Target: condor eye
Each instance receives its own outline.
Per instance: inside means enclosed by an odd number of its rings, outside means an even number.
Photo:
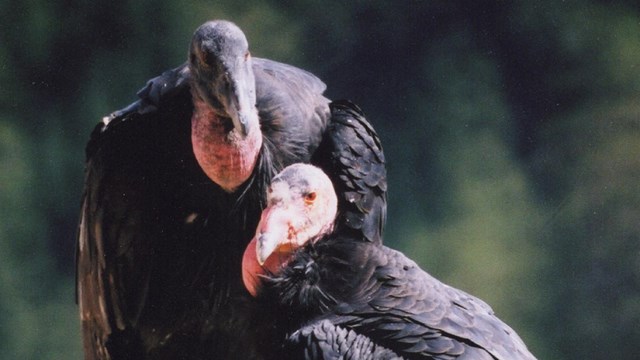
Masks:
[[[312,204],[315,200],[317,195],[316,192],[311,192],[304,195],[304,200],[306,204]]]

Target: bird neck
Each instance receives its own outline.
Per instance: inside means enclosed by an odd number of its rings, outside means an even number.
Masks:
[[[376,267],[375,259],[368,257],[370,248],[376,245],[357,241],[352,238],[328,235],[326,237],[308,243],[283,261],[279,256],[277,268],[266,263],[262,268],[251,267],[251,261],[256,263],[255,244],[249,244],[243,260],[243,279],[247,288],[252,295],[258,297],[261,301],[272,302],[298,314],[317,315],[328,310],[346,299],[357,301],[365,301],[369,295],[377,290],[366,279]]]
[[[209,178],[227,192],[233,192],[241,186],[251,175],[256,164],[262,144],[262,135],[259,126],[252,126],[249,133],[244,139],[234,130],[230,118],[222,116],[201,100],[194,99],[194,111],[191,119],[192,123],[192,145],[194,154],[200,166]]]

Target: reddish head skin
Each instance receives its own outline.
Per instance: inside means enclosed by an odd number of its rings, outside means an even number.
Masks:
[[[267,196],[269,205],[263,211],[254,237],[245,250],[243,257],[242,270],[243,281],[249,293],[255,297],[259,294],[263,275],[278,274],[283,267],[287,265],[293,254],[296,250],[312,239],[317,239],[323,234],[331,231],[337,210],[337,198],[330,180],[321,170],[311,165],[303,164],[295,164],[286,168],[274,178]]]
[[[235,129],[228,131],[231,126],[229,118],[223,118],[214,112],[214,110],[203,101],[194,98],[194,111],[192,117],[192,143],[194,154],[200,166],[209,178],[228,192],[233,192],[249,178],[257,161],[262,143],[262,134],[257,126],[250,128],[250,131],[245,138],[239,135]]]
[[[249,293],[254,297],[258,295],[262,282],[261,276],[278,273],[282,267],[286,266],[288,262],[291,258],[294,250],[290,246],[288,249],[278,250],[268,257],[264,264],[260,266],[256,256],[256,250],[257,238],[254,237],[245,250],[242,263],[242,275],[244,284]]]
[[[245,286],[252,296],[257,296],[261,283],[261,276],[269,274],[277,274],[282,267],[286,266],[296,247],[293,243],[294,242],[295,232],[293,225],[287,219],[296,215],[293,213],[287,213],[276,207],[271,206],[263,210],[255,236],[248,245],[243,255],[242,269],[243,281]],[[280,243],[262,265],[259,263],[256,246],[257,246],[259,237],[264,234],[269,234],[279,239],[287,237],[287,241]]]

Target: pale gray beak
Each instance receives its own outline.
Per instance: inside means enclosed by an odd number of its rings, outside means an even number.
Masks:
[[[259,235],[258,240],[256,246],[256,252],[258,263],[263,266],[267,259],[276,249],[279,243],[277,239],[273,235],[273,233],[263,233]]]

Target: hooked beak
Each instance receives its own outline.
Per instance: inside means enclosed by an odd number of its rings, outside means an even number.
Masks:
[[[287,215],[287,210],[281,208],[276,206],[276,207],[267,208],[263,211],[259,225],[256,234],[256,256],[258,263],[262,266],[273,253],[289,253],[292,249],[292,243],[290,238],[290,226],[288,220],[291,217]]]
[[[279,242],[274,238],[273,233],[264,233],[259,235],[256,247],[256,252],[258,263],[263,266],[268,257],[275,251],[279,244]]]
[[[286,211],[276,206],[266,208],[262,214],[255,237],[249,243],[243,255],[242,266],[242,278],[245,286],[251,295],[257,296],[262,283],[261,276],[279,272],[280,268],[288,262],[290,254],[294,247],[289,241],[287,237],[289,232]],[[279,254],[283,256],[273,256]]]
[[[194,33],[189,50],[189,68],[192,73],[192,82],[199,97],[203,100],[221,116],[231,118],[233,127],[238,136],[244,138],[255,128],[259,127],[256,105],[255,77],[253,71],[252,61],[248,48],[248,44],[244,33],[234,24],[224,21],[210,21],[199,27]]]
[[[224,79],[220,85],[223,88],[218,92],[223,94],[223,105],[233,124],[234,128],[243,139],[250,133],[253,128],[259,126],[259,121],[256,106],[255,83],[255,79],[252,68],[251,61],[236,61],[235,64],[224,66],[226,69]]]
[[[231,58],[208,60],[202,51],[194,50],[193,60],[189,65],[194,77],[194,85],[199,97],[220,113],[230,118],[234,129],[243,140],[254,128],[259,128],[259,120],[256,105],[255,77],[253,71],[251,58]]]
[[[255,100],[251,102],[251,98],[246,92],[255,90],[249,88],[249,86],[241,81],[236,80],[230,85],[231,91],[227,97],[228,101],[225,105],[226,111],[231,119],[234,128],[243,139],[249,134],[252,126],[258,122],[255,106]]]

